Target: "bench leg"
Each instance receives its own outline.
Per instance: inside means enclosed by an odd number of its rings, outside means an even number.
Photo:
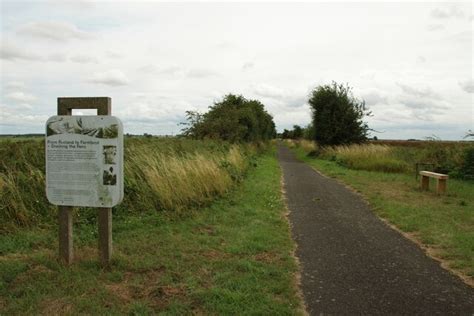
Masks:
[[[421,189],[424,190],[429,190],[429,177],[425,176],[422,175],[421,178]]]
[[[440,194],[444,194],[446,191],[447,184],[447,180],[445,179],[438,179],[437,184],[437,193]]]

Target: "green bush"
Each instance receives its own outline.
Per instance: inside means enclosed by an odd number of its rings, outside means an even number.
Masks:
[[[233,143],[238,142],[253,142],[270,140],[276,136],[275,124],[271,115],[267,113],[262,102],[255,100],[248,100],[240,95],[238,96],[231,94],[225,95],[222,101],[214,103],[210,108],[208,112],[203,114],[191,111],[187,111],[187,123],[182,123],[188,127],[183,129],[183,135],[196,139],[215,139],[228,141]]]
[[[474,147],[470,147],[465,149],[463,155],[463,163],[460,169],[459,170],[459,176],[465,179],[474,179]]]

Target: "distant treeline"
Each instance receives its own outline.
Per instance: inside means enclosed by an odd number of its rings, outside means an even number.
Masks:
[[[1,137],[16,138],[26,138],[39,137],[43,137],[46,135],[43,133],[33,133],[29,134],[0,134],[0,139]]]

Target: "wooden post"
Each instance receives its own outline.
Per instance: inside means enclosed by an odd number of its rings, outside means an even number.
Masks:
[[[62,262],[69,266],[72,262],[74,257],[73,252],[73,229],[72,220],[73,206],[59,206],[58,209],[59,233],[59,255]]]
[[[72,115],[72,109],[97,109],[97,115],[111,115],[111,98],[107,97],[96,97],[78,98],[60,97],[58,100],[58,115]],[[60,258],[67,264],[72,263],[73,257],[72,218],[73,207],[69,206],[59,206],[59,246]],[[99,208],[98,213],[99,244],[98,244],[100,260],[103,266],[108,266],[110,262],[112,254],[112,208]]]
[[[437,193],[440,194],[444,194],[446,191],[447,184],[447,180],[445,179],[438,179],[437,182]]]
[[[424,190],[429,190],[429,181],[430,183],[429,177],[422,175],[421,176],[421,189]]]
[[[99,208],[98,212],[98,219],[99,241],[99,255],[102,266],[108,266],[110,262],[112,254],[112,208]]]

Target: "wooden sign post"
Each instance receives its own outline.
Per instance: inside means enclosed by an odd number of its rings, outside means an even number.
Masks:
[[[99,254],[102,265],[107,266],[110,262],[112,255],[112,206],[120,203],[123,198],[123,129],[120,120],[111,116],[111,99],[107,97],[93,97],[91,98],[58,98],[57,116],[49,118],[46,125],[46,190],[49,201],[58,206],[59,234],[59,257],[67,266],[73,262],[73,225],[72,216],[74,206],[98,207]],[[97,109],[97,116],[72,116],[72,109]]]

